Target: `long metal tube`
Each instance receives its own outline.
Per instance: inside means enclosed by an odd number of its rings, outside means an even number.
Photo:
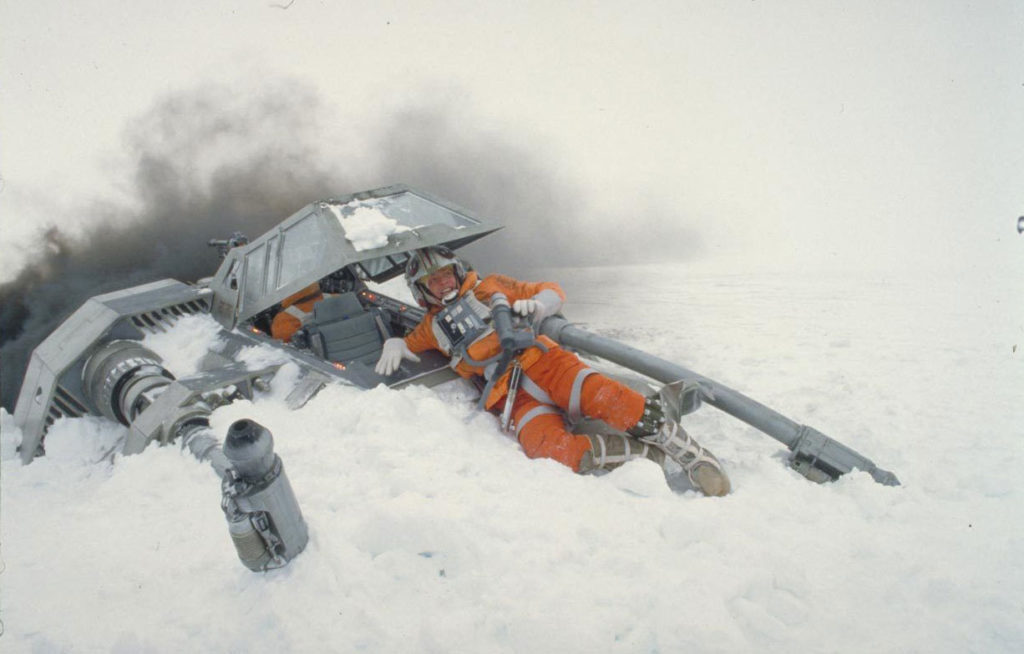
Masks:
[[[208,462],[217,474],[219,478],[223,479],[230,464],[222,449],[220,441],[216,438],[209,426],[204,423],[196,423],[187,427],[180,435],[182,449],[187,448],[192,455],[198,460]]]
[[[794,453],[793,466],[807,477],[820,481],[823,473],[832,479],[856,467],[869,472],[878,482],[888,485],[898,485],[898,480],[892,473],[879,468],[869,459],[812,428],[795,422],[770,408],[728,387],[684,367],[664,360],[622,343],[593,334],[571,324],[561,316],[551,316],[542,323],[540,332],[567,347],[584,351],[625,367],[663,383],[669,383],[682,379],[698,382],[705,390],[703,401],[754,427],[782,443]]]
[[[590,353],[618,364],[666,384],[682,379],[698,382],[705,389],[704,401],[766,433],[792,449],[800,437],[801,425],[751,398],[684,367],[664,360],[627,345],[588,332],[569,323],[565,319],[557,317],[548,318],[542,325],[542,333],[563,345]]]

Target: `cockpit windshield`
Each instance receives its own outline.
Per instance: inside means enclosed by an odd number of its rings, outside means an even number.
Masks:
[[[407,191],[383,197],[352,200],[343,204],[328,203],[330,207],[340,219],[344,220],[353,216],[361,209],[377,210],[385,216],[395,221],[403,228],[414,230],[432,225],[443,225],[457,229],[478,226],[480,222],[469,217],[455,212],[422,196]]]
[[[395,269],[404,270],[405,265],[409,258],[409,255],[403,252],[360,262],[356,265],[362,270],[364,278],[374,279],[387,278],[393,277]]]

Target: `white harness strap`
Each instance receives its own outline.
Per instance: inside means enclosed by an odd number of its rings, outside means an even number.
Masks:
[[[570,424],[575,424],[582,418],[581,403],[581,398],[582,386],[586,377],[597,372],[593,369],[585,368],[578,373],[573,383],[570,396],[568,409],[567,413]]]
[[[600,455],[595,465],[599,469],[603,469],[607,460],[607,449],[604,437],[600,434],[595,434],[591,441],[596,440],[600,447]]]
[[[595,452],[595,468],[604,470],[606,465],[616,466],[638,458],[645,458],[649,451],[649,446],[645,443],[639,443],[642,449],[634,451],[631,447],[631,441],[635,443],[637,442],[621,434],[602,434],[598,433],[590,436],[592,442],[596,441],[600,448],[600,453],[598,457]],[[623,447],[623,452],[618,455],[608,455],[608,450],[605,438],[617,438],[621,439]]]
[[[540,405],[528,411],[524,414],[521,420],[517,421],[515,428],[516,437],[518,438],[521,431],[527,423],[538,416],[548,414],[561,414],[560,410],[553,406],[544,405]]]

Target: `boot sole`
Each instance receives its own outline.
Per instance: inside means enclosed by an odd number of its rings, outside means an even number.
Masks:
[[[701,462],[688,474],[695,487],[707,496],[718,497],[727,495],[731,489],[731,484],[729,478],[725,475],[724,471],[709,463]]]

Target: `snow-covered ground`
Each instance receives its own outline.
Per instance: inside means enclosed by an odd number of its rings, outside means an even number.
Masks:
[[[902,487],[882,487],[860,472],[828,485],[814,485],[786,467],[781,444],[708,406],[687,420],[691,430],[725,462],[735,491],[720,500],[670,492],[655,464],[637,461],[603,477],[575,476],[554,462],[527,460],[461,385],[403,390],[327,388],[298,413],[284,408],[288,371],[282,371],[269,395],[216,410],[212,425],[221,435],[236,418],[253,418],[271,429],[312,534],[307,550],[282,570],[256,575],[238,563],[219,504],[220,488],[212,470],[174,447],[151,448],[134,457],[98,460],[122,433],[118,426],[94,418],[60,421],[47,436],[48,456],[23,467],[13,453],[20,436],[6,412],[2,416],[3,652],[301,652],[672,652],[757,651],[1018,652],[1024,650],[1024,481],[1024,312],[1014,279],[952,274],[945,278],[886,275],[735,274],[677,266],[551,270],[569,294],[568,318],[709,376],[847,444],[899,475]],[[175,337],[149,340],[177,374],[186,374],[212,332],[206,319],[189,319]]]

